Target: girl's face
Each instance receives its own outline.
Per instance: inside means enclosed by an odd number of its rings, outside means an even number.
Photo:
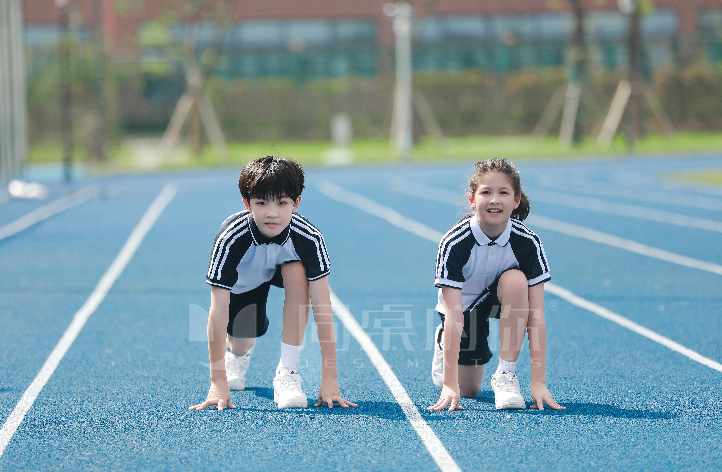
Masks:
[[[521,195],[515,195],[512,184],[507,176],[500,172],[491,171],[481,175],[477,181],[477,188],[474,194],[468,197],[473,211],[477,214],[480,226],[485,235],[491,239],[496,239],[505,229],[513,210],[519,206]]]

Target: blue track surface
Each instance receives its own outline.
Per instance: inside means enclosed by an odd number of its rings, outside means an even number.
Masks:
[[[226,171],[83,179],[75,187],[94,185],[103,190],[99,196],[0,241],[0,424],[4,424],[77,312],[89,296],[152,201],[170,181],[178,190],[106,297],[67,352],[0,456],[0,470],[360,470],[439,470],[432,457],[361,346],[337,320],[339,379],[344,397],[360,404],[358,409],[316,408],[288,411],[275,409],[271,381],[280,351],[282,291],[272,289],[269,306],[271,329],[256,345],[245,391],[232,393],[237,410],[194,412],[186,408],[204,399],[208,387],[207,346],[200,338],[211,292],[203,280],[215,231],[225,218],[242,207],[236,183],[240,168]],[[466,165],[309,169],[300,212],[324,232],[332,261],[331,287],[376,344],[427,423],[461,470],[630,470],[717,470],[722,462],[722,373],[547,292],[548,336],[547,384],[564,411],[496,412],[487,374],[479,397],[462,401],[464,412],[427,412],[439,396],[429,377],[436,291],[433,286],[436,244],[319,191],[319,185],[328,180],[443,234],[464,214],[462,192],[473,164]],[[711,156],[600,162],[525,164],[519,166],[533,214],[610,234],[670,252],[722,266],[722,233],[638,218],[627,211],[625,204],[722,223],[721,190],[666,183],[664,177],[683,170],[722,168],[722,157]],[[553,283],[719,363],[722,350],[722,275],[687,267],[536,226],[529,224],[541,237],[550,263]],[[300,363],[305,392],[314,400],[320,382],[320,348],[310,322]],[[56,184],[46,202],[0,201],[0,227],[73,190]],[[574,208],[583,197],[604,201],[616,214]],[[523,349],[518,373],[528,402],[529,356]],[[459,197],[447,203],[441,198],[449,192]],[[428,198],[412,195],[415,187]]]

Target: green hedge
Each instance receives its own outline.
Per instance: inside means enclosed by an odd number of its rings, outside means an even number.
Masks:
[[[211,78],[206,83],[206,89],[216,110],[228,140],[313,140],[330,138],[329,121],[333,113],[344,112],[352,116],[355,138],[377,138],[388,136],[392,112],[393,77],[381,75],[373,78],[352,77],[311,81],[302,84],[283,78],[256,80]],[[501,75],[472,70],[461,72],[415,73],[415,86],[426,98],[442,131],[448,136],[530,133],[553,94],[566,83],[568,71],[562,68],[517,71]],[[108,136],[117,139],[129,132],[144,131],[157,134],[162,132],[183,89],[181,75],[154,76],[125,64],[114,66],[106,84]],[[657,73],[652,84],[673,124],[679,131],[722,130],[722,68],[701,64],[678,72],[668,71]],[[59,140],[58,76],[54,63],[47,73],[35,75],[29,84],[30,145],[49,140]],[[606,72],[586,77],[580,118],[583,132],[590,133],[599,127],[620,79],[618,73]],[[78,145],[82,147],[88,141],[94,121],[92,98],[93,85],[87,58],[80,58],[74,69],[74,120]],[[415,126],[417,134],[425,131],[417,115]],[[654,120],[647,119],[649,129],[655,125]]]

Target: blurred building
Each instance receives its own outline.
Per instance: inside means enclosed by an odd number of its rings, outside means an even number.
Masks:
[[[381,9],[388,0],[260,0],[191,2],[155,0],[69,0],[71,27],[77,42],[88,41],[92,28],[101,28],[107,44],[116,58],[135,60],[163,58],[166,51],[157,40],[158,22],[167,25],[167,41],[183,42],[186,24],[197,23],[197,41],[199,50],[211,49],[220,55],[215,72],[228,78],[289,76],[302,80],[350,75],[373,76],[383,71],[393,44],[392,24]],[[563,66],[574,23],[568,0],[412,0],[415,16],[413,64],[416,70],[459,70],[474,68],[498,73],[529,67]],[[644,61],[648,68],[664,67],[694,57],[713,62],[722,62],[722,0],[653,0],[654,10],[643,17]],[[593,65],[613,70],[626,64],[626,18],[619,10],[617,0],[585,0],[587,40]],[[37,53],[31,57],[42,62],[42,50],[58,41],[57,9],[54,0],[25,0],[26,46]],[[183,18],[184,3],[206,4],[202,12]],[[163,19],[175,17],[170,24]]]

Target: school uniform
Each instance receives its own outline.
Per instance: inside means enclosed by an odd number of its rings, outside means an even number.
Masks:
[[[464,317],[464,327],[461,338],[459,365],[484,365],[493,357],[488,345],[489,324],[488,318],[499,318],[500,306],[496,291],[500,276],[507,270],[518,269],[526,276],[530,287],[550,280],[549,270],[542,243],[538,236],[517,219],[510,218],[505,229],[499,237],[492,241],[483,233],[476,215],[471,215],[463,219],[444,235],[440,243],[436,263],[435,286],[439,288],[436,309],[443,323],[445,312],[441,287],[461,288]]]
[[[303,216],[293,213],[291,223],[277,236],[268,239],[261,233],[250,211],[245,210],[226,218],[215,237],[206,278],[207,283],[230,291],[229,320],[227,331],[230,336],[249,338],[259,337],[266,333],[269,321],[266,315],[267,296],[271,285],[283,287],[280,265],[287,262],[299,261],[303,264],[309,281],[320,279],[330,273],[330,262],[322,233]]]

